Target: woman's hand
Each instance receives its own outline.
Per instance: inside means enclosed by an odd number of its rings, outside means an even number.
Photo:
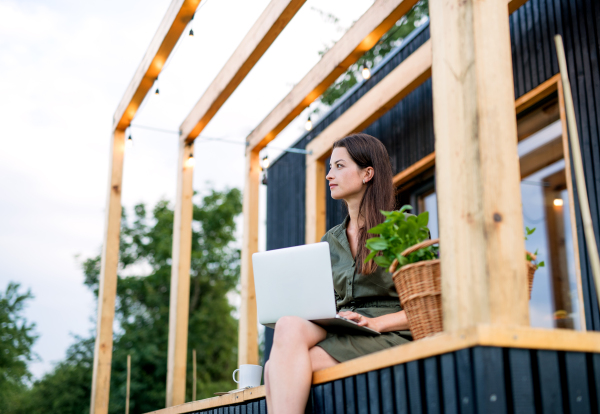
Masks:
[[[337,313],[342,317],[355,322],[360,326],[364,326],[374,330],[380,332],[377,322],[376,318],[369,318],[355,312],[349,311],[344,311]]]

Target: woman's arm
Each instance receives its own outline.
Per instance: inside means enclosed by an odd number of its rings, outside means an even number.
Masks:
[[[389,314],[374,318],[369,318],[361,315],[355,312],[348,311],[339,312],[339,315],[347,319],[357,322],[359,326],[365,326],[379,332],[387,332],[404,330],[408,330],[409,328],[408,322],[405,311],[401,311]]]

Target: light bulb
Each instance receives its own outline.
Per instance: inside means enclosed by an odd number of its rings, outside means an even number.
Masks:
[[[313,126],[312,124],[311,117],[309,116],[305,124],[305,128],[307,131],[311,131]]]
[[[557,207],[563,206],[564,203],[562,198],[555,198],[553,202],[554,206],[559,206]]]
[[[159,88],[157,87],[155,91],[155,95],[159,95]]]
[[[363,79],[367,80],[371,77],[371,73],[370,69],[366,66],[363,66],[362,71],[362,75]]]
[[[269,168],[270,162],[267,154],[262,160],[261,165],[263,170],[265,170]]]
[[[195,160],[193,154],[190,154],[187,160],[186,161],[186,167],[190,167],[188,168],[194,167],[195,163]]]
[[[133,136],[129,135],[128,140],[127,138],[125,145],[127,150],[133,147],[133,142],[132,137]]]
[[[190,29],[189,36],[191,37],[195,36],[194,35],[193,29]]]

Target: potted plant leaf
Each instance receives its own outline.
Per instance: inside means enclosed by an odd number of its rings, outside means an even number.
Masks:
[[[364,261],[373,260],[380,266],[388,269],[393,275],[393,279],[403,308],[406,312],[411,332],[414,339],[419,339],[442,331],[441,286],[440,263],[438,256],[438,239],[429,240],[429,231],[428,227],[429,215],[427,211],[415,216],[405,212],[413,208],[406,204],[398,211],[380,211],[386,218],[384,222],[367,231],[378,236],[367,239],[366,246],[371,252]],[[399,263],[401,267],[396,271]]]
[[[532,290],[535,271],[539,268],[545,266],[544,261],[537,262],[537,258],[538,250],[533,253],[526,251],[526,259],[528,278],[529,299],[531,299]],[[536,228],[532,228],[526,227],[525,240],[528,240],[528,236],[531,236],[535,232]]]

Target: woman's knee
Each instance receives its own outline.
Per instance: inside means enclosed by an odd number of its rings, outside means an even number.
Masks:
[[[307,336],[306,332],[308,321],[296,316],[285,316],[280,318],[276,324],[273,341],[274,341],[274,345],[285,345],[289,342],[295,344],[302,343]]]

